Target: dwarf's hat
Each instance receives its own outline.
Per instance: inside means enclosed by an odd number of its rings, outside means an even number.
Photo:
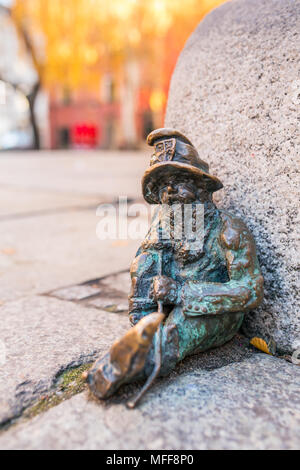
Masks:
[[[197,151],[189,139],[180,132],[173,129],[164,128],[158,129],[148,135],[147,142],[150,146],[154,146],[155,150],[150,162],[150,167],[145,173],[142,182],[143,193],[145,200],[151,204],[155,204],[159,203],[158,193],[159,189],[159,182],[161,178],[167,175],[171,177],[175,175],[179,180],[182,175],[188,176],[197,184],[202,187],[206,187],[207,191],[214,192],[224,187],[219,179],[209,173],[209,167],[207,163],[200,159]]]

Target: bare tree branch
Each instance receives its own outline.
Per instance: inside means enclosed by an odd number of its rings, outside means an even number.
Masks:
[[[19,23],[15,22],[16,27],[23,41],[27,51],[31,58],[36,71],[39,77],[39,81],[41,81],[41,67],[38,60],[34,45],[29,34],[26,29],[24,25]]]
[[[0,75],[0,81],[1,81],[12,87],[15,91],[17,91],[21,93],[25,96],[26,96],[26,93],[19,84],[15,83],[10,80],[6,78],[1,74]]]
[[[11,9],[1,4],[0,5],[0,11],[2,11],[2,12],[11,16]]]
[[[41,81],[41,76],[40,71],[41,69],[37,56],[33,43],[23,23],[20,23],[14,19],[11,8],[5,6],[0,3],[0,12],[2,11],[4,13],[8,15],[12,19],[15,26],[25,46],[28,53],[32,59],[34,66],[39,77],[39,81]]]
[[[0,80],[9,85],[15,90],[23,94],[26,98],[29,104],[30,118],[31,123],[33,132],[34,142],[34,148],[38,150],[40,147],[40,138],[38,126],[35,114],[35,102],[41,87],[41,67],[39,63],[33,43],[28,32],[27,31],[23,22],[19,23],[13,16],[11,9],[5,6],[0,4],[0,10],[9,16],[13,22],[20,37],[23,42],[28,53],[32,60],[33,64],[38,76],[37,80],[32,87],[30,92],[28,93],[18,84],[11,81],[0,74]]]

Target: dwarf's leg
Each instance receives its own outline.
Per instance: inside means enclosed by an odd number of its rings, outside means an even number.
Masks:
[[[162,362],[161,375],[166,375],[172,371],[178,362],[182,361],[185,357],[205,351],[211,348],[220,346],[231,340],[241,326],[244,316],[242,313],[233,313],[215,316],[209,316],[189,317],[184,314],[181,305],[174,308],[168,317],[163,327],[162,336]]]
[[[243,320],[243,313],[231,313],[226,315],[193,317],[186,317],[183,312],[182,307],[178,306],[173,309],[163,325],[159,326],[163,316],[156,312],[145,317],[122,338],[115,342],[108,354],[96,362],[88,377],[90,388],[94,394],[101,398],[106,398],[110,396],[123,384],[143,379],[144,380],[150,376],[155,366],[155,349],[153,339],[157,327],[161,328],[161,351],[162,355],[160,375],[164,376],[168,374],[175,368],[176,364],[188,356],[222,345],[231,339],[239,329]]]

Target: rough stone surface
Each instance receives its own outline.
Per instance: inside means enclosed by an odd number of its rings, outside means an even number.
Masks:
[[[0,338],[6,349],[6,363],[0,366],[0,424],[5,422],[19,415],[23,409],[29,405],[52,387],[58,374],[69,368],[81,365],[92,361],[109,348],[114,340],[128,330],[129,322],[127,317],[97,310],[93,308],[89,308],[69,302],[47,297],[36,296],[17,300],[0,307]]]
[[[131,280],[129,271],[116,273],[94,280],[89,281],[85,283],[79,284],[58,289],[48,293],[48,295],[59,299],[80,302],[84,305],[93,307],[109,311],[109,312],[122,313],[128,312],[128,293],[130,292],[131,284]]]
[[[63,191],[56,193],[50,190],[40,190],[36,189],[32,190],[28,190],[28,188],[13,186],[15,187],[4,187],[0,188],[0,220],[10,219],[14,217],[25,217],[41,214],[46,212],[50,213],[55,212],[62,212],[83,208],[92,208],[96,209],[100,201],[100,197],[95,195],[86,195],[70,193]],[[0,167],[4,169],[5,165],[1,165],[1,159],[0,161]]]
[[[127,272],[117,273],[106,277],[102,279],[101,280],[101,285],[113,287],[113,288],[126,294],[127,295],[129,294],[131,286],[131,279],[129,271],[125,271]]]
[[[48,294],[51,296],[56,297],[62,300],[76,301],[83,300],[92,296],[96,295],[101,294],[101,289],[97,286],[80,284],[78,285],[58,289]]]
[[[79,395],[27,423],[15,427],[0,436],[0,449],[103,449],[107,450],[140,449],[186,450],[193,449],[300,449],[300,399],[299,395],[300,379],[300,368],[286,363],[282,360],[258,354],[241,362],[208,372],[199,368],[159,381],[149,393],[139,408],[135,410],[127,410],[123,402],[110,402],[106,404],[94,401],[85,393]]]
[[[104,280],[103,286],[85,282],[128,269],[139,244],[139,240],[99,240],[96,235],[96,229],[99,219],[96,214],[96,205],[106,202],[115,202],[120,194],[136,200],[141,197],[140,178],[150,158],[144,153],[98,152],[94,154],[82,152],[64,153],[31,152],[19,153],[0,154],[0,326],[0,425],[19,415],[21,411],[54,386],[58,374],[69,368],[89,362],[108,349],[113,341],[129,328],[129,320],[124,312],[127,287],[122,287],[123,274],[113,275],[111,280]],[[87,305],[103,292],[103,298],[109,291],[108,311],[104,312],[102,305]],[[109,288],[109,284],[121,290],[118,294]],[[113,310],[122,312],[115,316]]]
[[[98,240],[96,233],[97,225],[100,219],[96,215],[96,210],[78,210],[73,212],[47,214],[42,216],[25,218],[19,218],[1,221],[0,244],[0,302],[5,302],[28,295],[45,293],[64,286],[80,283],[129,268],[131,262],[135,255],[139,244],[138,240],[125,240],[121,245],[115,240]]]
[[[61,208],[63,204],[59,200],[65,198],[65,205],[80,205],[85,201],[89,204],[94,202],[99,203],[104,199],[111,201],[113,199],[123,195],[133,199],[138,198],[142,199],[141,192],[141,178],[149,162],[149,152],[128,152],[98,151],[87,151],[70,152],[62,151],[49,152],[45,151],[36,153],[13,152],[0,153],[0,182],[5,188],[10,186],[11,198],[7,193],[7,203],[13,199],[10,209],[4,207],[4,203],[0,202],[0,216],[6,214],[13,213],[17,214],[35,210]],[[23,197],[19,201],[12,192],[16,188]],[[35,191],[38,197],[30,197],[29,191]],[[52,202],[49,197],[52,193],[53,197]]]
[[[101,297],[97,297],[97,298],[88,302],[88,305],[94,307],[104,310],[112,311],[116,313],[128,313],[128,301],[127,303],[125,298],[123,301],[112,297],[111,298]]]
[[[128,269],[139,245],[139,240],[99,240],[96,234],[96,228],[101,219],[96,214],[96,207],[103,202],[115,203],[120,195],[136,200],[142,199],[140,179],[149,163],[149,153],[145,152],[80,152],[19,152],[0,153],[0,304],[28,295],[45,293],[61,287],[80,283],[126,269]]]
[[[202,158],[211,164],[211,170],[223,181],[225,188],[217,195],[220,205],[241,216],[253,232],[256,239],[266,287],[265,299],[262,308],[247,317],[244,328],[248,335],[271,336],[277,343],[279,349],[290,352],[300,347],[299,248],[300,221],[299,214],[300,110],[300,63],[299,55],[300,33],[300,2],[292,0],[236,0],[223,5],[208,15],[189,39],[179,59],[172,81],[166,119],[166,126],[178,128],[189,137],[198,149]]]

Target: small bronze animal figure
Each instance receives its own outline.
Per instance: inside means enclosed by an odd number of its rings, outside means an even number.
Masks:
[[[115,342],[108,354],[96,362],[87,377],[88,383],[91,390],[97,397],[101,399],[110,397],[121,385],[129,380],[138,376],[143,370],[146,359],[152,344],[153,338],[158,327],[165,315],[158,313],[153,313],[148,316],[143,318],[140,322],[127,332],[122,339]]]

